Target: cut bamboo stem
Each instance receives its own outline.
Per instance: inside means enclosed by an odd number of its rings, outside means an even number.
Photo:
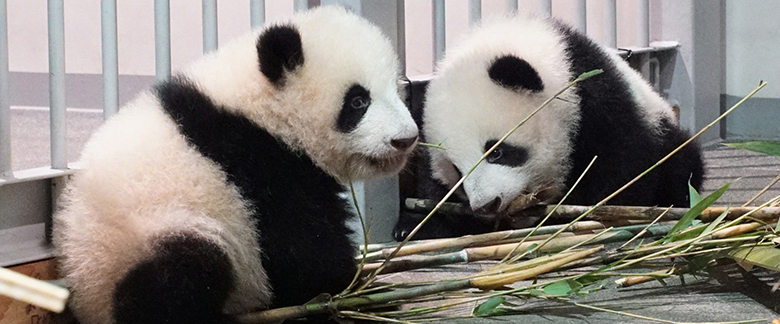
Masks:
[[[661,218],[661,220],[679,220],[690,209],[678,207],[673,208],[630,206],[606,205],[597,208],[589,215],[584,218],[603,222],[612,221],[636,220],[649,222],[659,217],[668,209],[668,213]],[[712,221],[729,208],[726,220],[733,220],[755,209],[755,207],[716,207],[707,207],[700,215],[698,219],[707,222]],[[552,219],[558,221],[567,221],[577,218],[588,210],[592,206],[561,205],[552,215]],[[750,217],[766,221],[776,221],[780,215],[780,207],[766,207],[753,213]],[[551,205],[542,205],[529,208],[522,212],[522,216],[517,215],[509,217],[541,217],[547,215],[555,207]],[[407,206],[413,205],[418,207],[413,211],[424,212],[421,206],[428,206],[436,201],[423,199],[407,198]],[[458,203],[447,203],[450,210],[456,210],[459,215],[473,215],[472,211],[463,211],[468,208]]]
[[[431,240],[421,243],[405,246],[398,250],[395,256],[397,257],[436,251],[450,249],[459,249],[489,244],[494,242],[524,238],[532,229],[519,229],[517,230],[510,230],[452,238]],[[576,224],[567,230],[570,232],[587,232],[595,230],[602,230],[608,227],[599,222],[593,221],[583,221]],[[366,256],[367,261],[370,262],[387,258],[395,251],[396,247],[391,247],[370,253]],[[567,225],[554,225],[540,228],[534,233],[540,235],[546,235],[554,233]]]
[[[4,268],[0,268],[0,294],[58,313],[63,311],[69,295],[68,289],[63,288]]]
[[[460,251],[430,256],[419,256],[414,259],[393,259],[381,270],[380,274],[384,274],[458,263],[464,263],[488,260],[500,260],[515,250],[524,250],[530,248],[548,235],[532,236],[535,240],[529,240],[519,245],[515,243],[506,243],[487,246],[466,248]],[[570,235],[556,238],[552,240],[538,251],[543,252],[557,252],[584,244],[603,244],[624,241],[636,236],[638,232],[644,231],[641,236],[648,237],[657,237],[665,235],[674,225],[663,223],[650,228],[640,225],[615,228],[609,231],[591,234]],[[371,263],[364,266],[364,270],[373,271],[380,267],[381,263]]]
[[[570,254],[560,259],[545,263],[537,267],[529,269],[517,271],[491,276],[471,279],[472,286],[485,290],[494,289],[543,274],[551,271],[570,262],[587,257],[601,250],[604,247],[597,247]]]

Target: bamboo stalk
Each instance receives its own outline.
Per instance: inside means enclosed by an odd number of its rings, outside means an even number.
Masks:
[[[651,275],[629,276],[616,280],[615,283],[618,287],[628,287],[647,282],[657,280],[661,276],[666,276],[679,274],[684,272],[678,272],[680,268],[674,267],[670,273],[669,269],[660,270],[652,272]]]
[[[624,221],[628,220],[651,221],[664,214],[667,209],[668,213],[660,220],[679,220],[690,209],[678,207],[671,208],[653,207],[605,205],[597,208],[589,215],[584,218],[602,222],[615,221]],[[712,221],[729,208],[726,220],[733,220],[753,210],[756,207],[739,207],[733,208],[715,206],[706,208],[700,215],[699,219],[705,222]],[[562,205],[552,213],[552,219],[558,221],[566,221],[574,219],[587,211],[591,206]],[[753,218],[770,222],[775,221],[780,217],[780,207],[766,207],[751,214]],[[541,205],[524,210],[521,214],[508,217],[543,217],[553,210],[554,206],[550,205]],[[425,199],[407,198],[407,206],[414,203],[414,211],[426,212],[421,206],[427,206],[435,201]],[[464,211],[467,207],[458,203],[447,203],[450,210],[457,210],[457,215],[474,215],[470,210]]]
[[[589,256],[601,250],[604,247],[597,247],[572,253],[562,258],[546,263],[534,268],[485,277],[480,277],[471,279],[471,282],[474,287],[485,290],[490,289],[494,289],[526,279],[540,275],[551,271],[570,262]]]
[[[445,201],[447,201],[462,184],[469,175],[476,169],[478,165],[511,135],[518,129],[556,98],[575,85],[596,75],[603,73],[603,70],[599,69],[580,74],[577,78],[571,81],[564,87],[557,92],[551,97],[546,100],[538,107],[506,133],[476,161],[474,165],[460,178],[431,211],[409,234],[399,245],[396,250],[390,253],[385,259],[385,263],[391,260],[402,247],[413,238],[413,237],[420,229],[437,211]],[[374,281],[376,276],[384,265],[382,265],[369,276],[366,281],[358,290],[364,289]]]
[[[414,259],[395,259],[387,264],[380,274],[384,274],[458,263],[464,263],[488,260],[500,260],[515,250],[519,244],[509,242],[487,246],[467,248],[460,251],[430,256],[419,256]],[[629,226],[618,228],[594,234],[584,234],[559,237],[552,240],[539,250],[542,252],[557,252],[584,244],[603,244],[624,241],[633,237],[641,230],[647,229],[643,226]],[[660,224],[644,232],[654,237],[663,236],[672,228],[673,224]],[[548,235],[536,237],[536,240],[530,240],[520,244],[518,250],[523,250],[529,248]],[[381,263],[371,263],[364,266],[364,270],[372,271],[380,267]]]
[[[0,294],[5,296],[38,306],[57,313],[64,311],[66,302],[69,296],[68,290],[64,288],[21,274],[17,272],[0,267]]]
[[[524,237],[531,232],[531,229],[519,229],[515,230],[510,230],[452,238],[429,240],[419,243],[402,247],[396,254],[397,257],[442,250],[453,249],[459,249],[478,246],[485,245],[495,242],[517,239]],[[608,227],[599,222],[593,221],[583,221],[576,224],[568,229],[569,232],[589,232],[595,230],[602,230]],[[365,258],[370,262],[389,257],[396,247],[391,247],[370,253]],[[539,228],[535,233],[539,235],[546,235],[554,233],[567,225],[554,225]]]

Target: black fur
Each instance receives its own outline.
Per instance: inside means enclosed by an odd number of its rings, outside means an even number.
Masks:
[[[567,55],[571,62],[572,78],[595,69],[603,69],[604,73],[578,84],[577,93],[580,98],[581,119],[579,129],[573,130],[573,143],[574,151],[571,156],[573,166],[566,180],[567,186],[571,186],[596,154],[599,158],[565,203],[587,205],[597,203],[651,166],[689,137],[684,131],[666,121],[661,131],[662,137],[654,137],[640,115],[640,109],[633,100],[627,84],[623,82],[614,64],[598,46],[585,36],[574,31],[569,27],[559,23],[558,27],[564,37]],[[688,207],[687,180],[692,177],[691,183],[698,190],[702,184],[703,164],[698,146],[693,145],[679,154],[672,160],[666,162],[666,166],[650,173],[611,200],[609,204],[650,206],[667,206]]]
[[[114,298],[114,315],[118,324],[210,323],[237,323],[231,318],[220,313],[228,294],[233,286],[233,269],[226,254],[214,243],[192,233],[170,233],[154,242],[154,252],[153,257],[135,266],[117,285]]]
[[[285,69],[288,73],[304,63],[304,56],[300,34],[293,26],[285,25],[278,25],[270,27],[259,36],[256,46],[259,60],[259,67],[261,72],[267,77],[269,81],[277,86],[283,86]]]
[[[371,99],[370,92],[362,86],[358,84],[353,84],[345,94],[340,112],[337,121],[337,129],[342,132],[348,133],[355,129],[362,119],[371,103]]]
[[[541,92],[544,88],[543,83],[537,72],[527,61],[512,55],[505,55],[494,60],[488,69],[488,74],[491,80],[504,87],[514,90],[529,90],[532,92]]]
[[[217,163],[227,173],[229,181],[239,188],[243,198],[251,203],[257,223],[264,267],[270,279],[274,292],[273,307],[303,304],[321,293],[337,293],[347,286],[356,270],[354,259],[355,249],[349,239],[351,232],[344,223],[352,216],[344,199],[338,196],[344,189],[335,179],[317,167],[306,155],[295,152],[277,138],[244,117],[230,113],[214,104],[185,79],[177,78],[157,86],[157,92],[165,110],[178,125],[181,132],[200,153]]]
[[[486,161],[489,163],[503,165],[511,167],[518,167],[523,165],[527,160],[529,156],[527,149],[509,144],[503,141],[493,152],[487,156]],[[487,141],[484,148],[485,152],[496,144],[499,141],[494,139]]]
[[[566,185],[570,187],[588,165],[595,154],[599,158],[565,203],[569,204],[592,205],[609,195],[648,168],[689,138],[688,134],[668,120],[664,120],[658,132],[661,136],[656,138],[640,116],[640,109],[633,100],[627,84],[622,81],[616,67],[606,53],[585,36],[558,22],[557,27],[564,37],[567,55],[572,65],[572,79],[583,73],[596,69],[603,69],[604,73],[579,84],[577,88],[582,116],[578,129],[572,129],[570,136],[574,150],[571,156],[573,166],[566,178]],[[692,186],[699,190],[703,182],[704,166],[699,145],[693,142],[621,194],[610,200],[609,204],[648,206],[668,206],[687,207],[689,203],[687,183],[689,178]],[[414,239],[459,236],[486,232],[495,228],[482,223],[475,217],[441,215],[432,217]],[[411,197],[421,197],[439,200],[446,192],[446,188],[432,179],[428,157],[418,161],[417,173],[418,186]],[[424,216],[403,210],[393,232],[396,239],[401,240]],[[489,76],[498,84],[505,87],[513,82],[496,80],[509,79],[493,76],[516,69],[513,64],[507,64],[499,70],[498,59],[489,68]],[[487,142],[485,149],[489,148],[494,142]]]

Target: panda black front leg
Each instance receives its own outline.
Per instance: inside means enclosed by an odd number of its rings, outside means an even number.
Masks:
[[[346,183],[398,173],[410,155],[419,132],[398,93],[398,60],[388,39],[372,23],[339,7],[322,6],[282,22],[276,22],[226,44],[130,102],[93,134],[81,155],[81,168],[73,177],[58,202],[58,212],[54,215],[53,240],[61,269],[71,287],[70,308],[81,324],[148,323],[232,323],[231,317],[279,306],[302,304],[322,293],[337,294],[347,286],[356,270],[355,253],[345,221],[354,216],[341,194]]]

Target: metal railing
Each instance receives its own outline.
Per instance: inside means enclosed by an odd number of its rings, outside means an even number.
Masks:
[[[25,170],[14,170],[12,165],[11,146],[11,103],[9,99],[8,17],[6,0],[0,0],[0,189],[5,185],[42,180],[47,181],[72,173],[68,165],[66,146],[65,60],[64,9],[63,0],[48,0],[49,90],[51,163],[50,167]],[[103,89],[103,115],[106,120],[119,110],[119,81],[117,27],[117,0],[101,0],[102,77]],[[157,80],[165,80],[171,76],[171,47],[170,8],[169,0],[154,0],[154,26],[155,74]],[[443,56],[446,46],[445,0],[430,0],[432,8],[432,48],[434,61],[439,61]],[[216,50],[218,46],[218,9],[216,0],[202,0],[203,46],[204,53]],[[606,46],[614,48],[617,43],[617,19],[616,0],[606,0]],[[649,47],[649,0],[640,0],[639,16],[637,20],[640,41],[637,47]],[[250,0],[249,6],[250,26],[255,27],[262,25],[266,19],[266,0]],[[405,26],[403,1],[399,1],[399,11],[392,14],[398,19],[397,29],[401,60],[405,61],[403,45]],[[586,0],[576,0],[576,27],[583,31],[587,30]],[[469,0],[468,7],[469,26],[477,23],[482,17],[482,0]],[[538,6],[543,13],[554,16],[552,0],[538,0]],[[295,11],[306,10],[312,2],[305,0],[294,0],[293,7]],[[518,11],[518,0],[508,0],[505,7],[510,11]],[[29,197],[29,199],[47,200],[51,206],[53,199],[48,192],[39,197]],[[4,198],[0,190],[0,204]],[[56,180],[48,184],[54,186]]]

